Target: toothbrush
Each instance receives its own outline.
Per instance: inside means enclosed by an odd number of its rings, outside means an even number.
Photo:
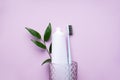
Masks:
[[[72,59],[70,46],[70,36],[74,34],[73,33],[72,25],[68,25],[67,28],[67,44],[68,48],[67,46],[68,50],[68,64],[71,64],[72,63]]]

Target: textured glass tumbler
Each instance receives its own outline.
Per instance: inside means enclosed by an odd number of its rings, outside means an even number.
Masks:
[[[49,80],[77,80],[77,66],[78,68],[77,62],[74,62],[74,61],[70,64],[54,64],[52,63],[48,66],[50,67]]]

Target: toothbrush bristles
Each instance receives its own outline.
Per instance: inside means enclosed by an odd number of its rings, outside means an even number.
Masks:
[[[69,29],[69,35],[73,35],[73,32],[72,25],[68,25]]]

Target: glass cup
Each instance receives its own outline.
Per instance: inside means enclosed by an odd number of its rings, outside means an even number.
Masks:
[[[72,62],[71,64],[58,64],[50,63],[49,68],[50,68],[49,79],[50,80],[77,80],[77,70],[78,66],[77,62],[73,61]]]

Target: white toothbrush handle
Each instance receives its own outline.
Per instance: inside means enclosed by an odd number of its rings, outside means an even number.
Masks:
[[[70,42],[70,37],[69,32],[69,28],[67,26],[67,31],[68,35],[67,33],[67,39],[68,51],[68,63],[71,64],[72,62],[71,56],[71,52],[70,45],[71,47]]]

